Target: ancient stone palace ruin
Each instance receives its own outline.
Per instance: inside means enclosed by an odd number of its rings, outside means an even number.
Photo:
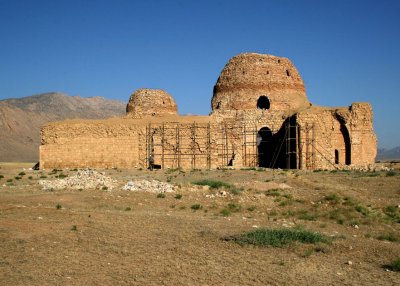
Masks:
[[[357,167],[364,167],[374,162],[377,150],[377,141],[373,128],[371,104],[367,103],[354,103],[347,107],[336,108],[315,106],[308,101],[303,81],[295,67],[288,59],[265,54],[245,53],[233,57],[223,69],[215,85],[211,102],[212,110],[209,116],[179,116],[176,102],[172,96],[163,90],[140,89],[133,93],[128,103],[126,117],[101,120],[71,120],[47,124],[41,129],[40,168],[82,168],[86,167],[99,168],[181,168],[185,169],[230,167],[237,168],[256,167],[302,169],[339,169]]]

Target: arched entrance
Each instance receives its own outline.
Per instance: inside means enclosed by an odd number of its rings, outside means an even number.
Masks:
[[[267,127],[263,127],[258,131],[257,135],[257,139],[258,161],[258,166],[260,167],[264,167],[266,168],[271,166],[271,164],[275,147],[273,135],[271,130]]]

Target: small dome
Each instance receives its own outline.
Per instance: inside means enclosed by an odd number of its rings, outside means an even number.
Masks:
[[[233,57],[226,65],[222,71],[214,88],[214,92],[212,100],[212,107],[213,111],[220,110],[245,110],[261,108],[261,109],[282,110],[295,110],[302,107],[306,107],[310,105],[306,95],[304,83],[294,65],[287,58],[283,58],[270,55],[253,53],[244,53]]]
[[[128,103],[127,108],[127,115],[133,117],[156,116],[173,115],[177,114],[177,105],[175,101],[171,95],[164,90],[154,89],[137,89],[131,96]]]

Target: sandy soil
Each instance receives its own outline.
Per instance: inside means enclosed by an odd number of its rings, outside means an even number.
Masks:
[[[42,175],[54,180],[51,170],[41,171],[25,170],[21,180],[14,179],[28,164],[0,164],[0,205],[0,285],[399,285],[400,273],[387,270],[384,266],[400,256],[400,223],[392,217],[400,214],[400,170],[393,176],[387,176],[387,172],[371,173],[343,172],[314,172],[273,170],[206,170],[202,171],[156,170],[103,170],[106,174],[119,181],[115,190],[82,190],[42,191],[38,183]],[[285,248],[258,247],[226,241],[225,237],[260,228],[287,228],[300,226],[332,237],[332,243],[319,245],[307,245],[295,244]],[[154,179],[176,184],[176,193],[167,193],[165,198],[158,198],[155,193],[123,191],[119,188],[130,179]],[[245,190],[236,196],[228,192],[226,197],[218,197],[219,191],[190,184],[199,179],[212,179],[234,184]],[[379,236],[390,235],[398,241],[388,241]],[[76,171],[62,170],[64,174],[72,176]],[[194,210],[190,207],[199,203],[202,209]],[[175,194],[182,194],[182,199],[176,199]]]

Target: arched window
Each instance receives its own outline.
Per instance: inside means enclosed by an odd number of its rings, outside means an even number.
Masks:
[[[261,95],[263,96],[260,96],[257,102],[257,109],[269,109],[270,107],[270,102],[267,96]]]

